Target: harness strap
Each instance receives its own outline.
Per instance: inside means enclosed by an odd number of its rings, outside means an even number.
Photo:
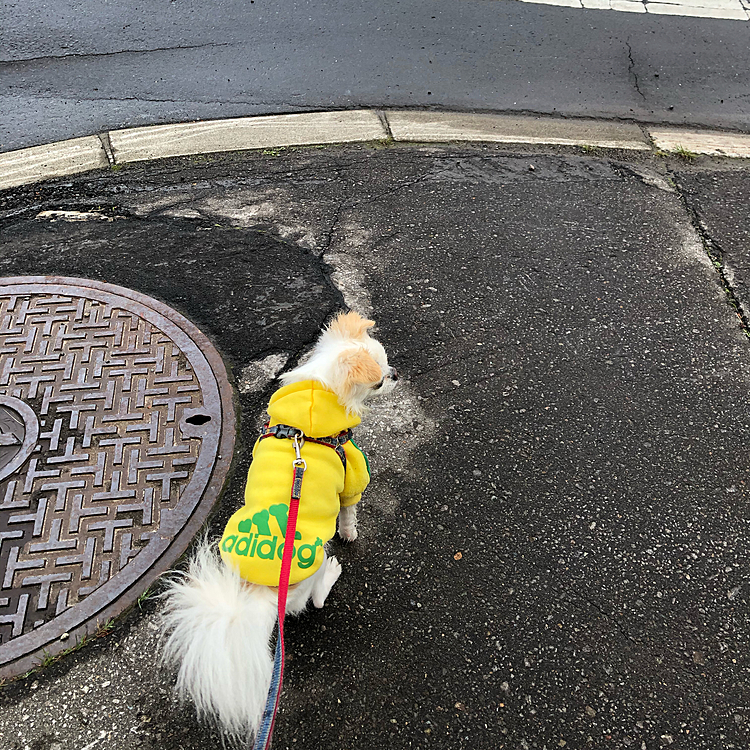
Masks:
[[[334,449],[342,462],[343,467],[346,472],[347,464],[346,454],[343,446],[352,439],[352,430],[348,429],[335,436],[316,438],[304,436],[304,442],[325,445]],[[289,425],[281,424],[270,426],[266,424],[260,436],[261,440],[268,437],[285,438],[291,438],[296,434],[301,434],[300,430]]]

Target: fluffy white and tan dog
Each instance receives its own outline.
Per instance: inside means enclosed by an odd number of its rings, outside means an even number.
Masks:
[[[164,660],[178,667],[176,690],[182,698],[192,698],[200,717],[215,718],[227,735],[248,739],[259,727],[273,670],[270,640],[276,620],[279,576],[284,544],[295,453],[289,432],[300,431],[306,438],[301,453],[306,462],[293,550],[286,614],[300,614],[310,599],[320,608],[342,571],[337,559],[326,555],[325,545],[335,534],[337,517],[339,536],[348,541],[356,540],[356,504],[369,481],[369,467],[363,453],[351,439],[351,428],[359,424],[369,397],[392,390],[398,377],[381,344],[368,334],[374,323],[351,311],[339,314],[321,335],[311,353],[299,367],[281,376],[283,386],[273,394],[268,406],[269,424],[255,445],[245,491],[245,504],[230,519],[219,544],[204,541],[192,558],[187,571],[169,581],[163,614]]]

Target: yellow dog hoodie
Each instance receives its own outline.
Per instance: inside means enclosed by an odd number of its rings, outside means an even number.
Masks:
[[[278,586],[292,484],[294,449],[292,439],[269,436],[256,441],[247,480],[243,506],[229,520],[220,543],[221,557],[247,581],[267,586]],[[314,574],[323,562],[323,546],[334,536],[340,507],[357,504],[370,479],[369,465],[364,453],[350,440],[343,445],[346,458],[346,468],[335,449],[327,445],[305,442],[301,453],[307,464],[302,486],[289,584],[294,584]],[[302,431],[307,438],[322,438],[334,436],[359,424],[361,419],[346,412],[334,393],[316,381],[300,381],[283,387],[274,393],[268,405],[269,426],[280,424],[289,425]]]

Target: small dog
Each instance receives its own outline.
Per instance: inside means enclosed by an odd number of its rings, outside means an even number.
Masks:
[[[392,390],[398,377],[381,344],[368,334],[374,323],[353,312],[339,314],[321,335],[309,356],[299,367],[281,376],[283,386],[273,394],[268,406],[269,424],[255,445],[245,491],[245,505],[231,516],[218,547],[204,539],[185,572],[169,581],[162,621],[164,661],[178,665],[176,689],[181,698],[192,697],[200,718],[214,718],[226,734],[246,740],[259,728],[272,675],[272,658],[269,642],[277,617],[278,586],[292,480],[293,442],[288,438],[288,427],[302,432],[310,441],[303,444],[302,455],[308,465],[303,478],[286,611],[293,616],[302,612],[311,598],[315,607],[321,607],[342,570],[336,558],[326,556],[325,545],[335,534],[337,516],[339,536],[348,541],[356,540],[356,505],[369,481],[369,467],[363,453],[350,438],[350,429],[360,423],[367,399]]]

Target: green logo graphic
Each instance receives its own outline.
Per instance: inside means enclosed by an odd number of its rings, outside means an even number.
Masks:
[[[281,559],[283,555],[284,543],[278,544],[279,536],[285,538],[288,519],[288,505],[276,504],[253,514],[252,518],[243,519],[238,525],[238,530],[243,536],[232,534],[225,537],[220,545],[223,551],[241,556],[272,560],[275,556]],[[315,562],[318,546],[323,547],[323,542],[318,536],[313,544],[305,544],[293,547],[292,558],[301,569],[309,568]],[[279,528],[279,534],[274,535],[271,529],[271,517],[275,520]],[[297,542],[303,538],[298,530],[294,535]],[[258,530],[253,534],[253,526]]]
[[[257,527],[259,535],[266,536],[271,536],[270,517],[273,516],[277,521],[282,537],[285,537],[286,530],[288,523],[288,506],[283,504],[276,504],[271,506],[268,510],[264,509],[255,513],[252,518],[245,519],[238,524],[238,532],[252,534],[253,524]],[[296,531],[295,536],[296,540],[302,539],[300,533]]]

